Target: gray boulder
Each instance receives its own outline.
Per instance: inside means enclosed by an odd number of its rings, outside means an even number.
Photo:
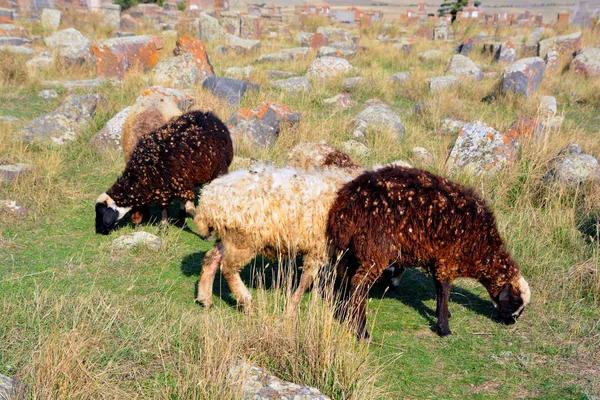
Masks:
[[[161,246],[161,242],[160,238],[153,234],[143,231],[139,231],[134,233],[130,234],[123,235],[113,240],[113,241],[111,246],[113,250],[131,250],[137,248],[146,248],[154,250],[158,250]]]
[[[297,74],[291,72],[279,70],[267,70],[266,72],[268,79],[272,80],[279,79],[285,79],[295,77],[297,77]]]
[[[362,86],[367,86],[365,85],[373,84],[373,80],[371,78],[363,77],[351,77],[349,78],[345,78],[343,81],[343,90],[347,92],[350,92]]]
[[[431,78],[428,80],[429,90],[433,93],[442,91],[453,87],[459,84],[460,82],[459,78],[455,76],[451,75],[446,75],[448,76],[443,76]]]
[[[352,107],[356,106],[356,102],[350,98],[350,96],[346,94],[342,94],[323,100],[323,104],[329,107],[336,109],[352,108]]]
[[[271,81],[270,86],[275,89],[281,90],[293,95],[302,92],[312,92],[312,86],[307,76],[302,76],[300,77],[295,77],[286,79]]]
[[[58,60],[66,63],[70,65],[81,65],[91,59],[90,50],[92,42],[77,30],[73,28],[67,28],[69,29],[62,30],[44,39],[45,45],[54,52],[58,58]]]
[[[158,85],[180,89],[188,88],[196,85],[201,79],[202,75],[197,65],[189,54],[183,54],[178,56],[166,59],[157,64],[154,70],[154,83]]]
[[[418,59],[426,63],[430,63],[441,60],[444,56],[443,52],[439,50],[432,49],[418,54]]]
[[[260,85],[229,78],[211,77],[206,78],[203,82],[203,87],[207,90],[211,91],[215,96],[225,99],[229,105],[237,105],[246,92],[250,90],[260,90]]]
[[[234,141],[245,140],[249,140],[253,145],[272,147],[275,143],[283,124],[293,125],[300,121],[301,114],[292,112],[288,106],[272,102],[267,101],[262,103],[253,109],[242,109],[237,111],[230,116],[226,123],[229,128]]]
[[[483,79],[484,75],[480,67],[467,57],[461,54],[457,54],[452,57],[449,65],[448,72],[452,75],[464,78],[468,78],[473,79],[479,81]]]
[[[201,12],[199,18],[199,33],[198,35],[201,40],[210,42],[218,40],[224,37],[224,31],[219,23],[218,19],[211,16],[204,12]]]
[[[109,149],[122,150],[121,141],[123,126],[129,114],[131,107],[129,106],[122,110],[109,120],[99,132],[91,139],[90,143],[100,150]]]
[[[249,80],[254,70],[254,67],[250,66],[245,66],[247,67],[231,67],[224,70],[224,75],[229,78],[245,80]]]
[[[45,90],[43,90],[38,93],[38,96],[43,99],[51,99],[58,98],[59,96],[55,89],[47,89]]]
[[[25,163],[18,163],[16,164],[0,165],[0,182],[12,182],[16,180],[20,177],[26,174],[31,172],[34,168],[33,166]]]
[[[546,65],[543,59],[536,57],[532,57],[519,60],[505,68],[503,73],[502,92],[504,94],[511,92],[524,95],[528,97],[534,94],[537,90],[542,80]]]
[[[335,57],[323,57],[317,58],[311,63],[306,76],[313,77],[317,79],[324,80],[328,79],[348,73],[354,70],[354,69],[346,59]]]
[[[339,49],[333,47],[327,46],[321,46],[317,51],[317,57],[351,57],[355,55],[356,51],[351,50]]]
[[[271,374],[268,370],[247,363],[243,361],[238,361],[231,364],[228,373],[228,381],[233,385],[242,385],[243,399],[266,400],[272,399],[291,400],[330,400],[327,396],[323,395],[319,390],[311,387],[299,385],[289,382],[284,381]]]
[[[246,53],[255,52],[259,50],[261,46],[261,40],[247,39],[241,38],[235,35],[227,34],[226,37],[229,48],[234,51],[238,53]]]
[[[600,77],[600,46],[595,48],[587,48],[581,49],[571,63],[571,67],[576,73],[586,75],[591,78],[596,78]]]
[[[366,137],[369,131],[382,132],[388,132],[394,135],[398,140],[402,139],[406,131],[405,127],[397,114],[388,106],[384,104],[374,104],[366,108],[354,118],[353,123],[354,132],[352,133],[357,137]]]
[[[401,83],[406,82],[410,80],[412,76],[410,72],[397,72],[399,73],[394,73],[391,77],[392,82],[397,83]]]
[[[600,180],[600,166],[596,158],[589,154],[585,154],[581,148],[575,143],[571,143],[561,150],[552,162],[553,167],[546,175],[544,179],[546,183],[576,184],[592,180],[596,181]]]
[[[540,114],[544,117],[554,117],[557,112],[557,105],[556,98],[552,96],[538,96],[538,106]]]
[[[21,128],[19,134],[26,142],[43,141],[48,141],[59,146],[76,139],[79,130],[85,125],[91,122],[98,106],[107,102],[102,95],[95,94],[93,95],[69,95],[61,106],[52,112],[41,116],[31,121]]]
[[[43,69],[52,66],[53,62],[53,58],[50,52],[44,51],[35,56],[27,61],[26,61],[25,65],[29,70]]]
[[[25,46],[5,45],[0,45],[0,51],[1,51],[14,54],[29,55],[33,55],[35,52],[33,49]]]
[[[448,135],[457,135],[465,124],[466,124],[466,122],[447,118],[443,120],[442,121],[439,128],[440,133]]]
[[[309,49],[305,47],[298,48],[294,48],[282,50],[278,52],[274,53],[263,54],[258,58],[257,62],[281,62],[292,61],[306,57],[309,51]]]
[[[347,31],[342,28],[328,27],[318,27],[316,32],[324,35],[331,41],[340,41],[347,42],[352,40],[351,33]]]
[[[0,374],[0,399],[13,400],[25,400],[28,398],[27,389],[26,385],[13,378]]]
[[[512,41],[509,40],[502,43],[499,47],[493,59],[499,62],[512,63],[516,61],[516,52],[515,47]]]
[[[516,144],[513,140],[508,140],[505,136],[479,120],[474,122],[465,124],[461,129],[454,146],[447,160],[447,165],[452,173],[459,171],[465,171],[474,175],[487,174],[493,174],[499,171],[507,165],[514,159],[516,151]]]
[[[538,45],[538,56],[544,58],[550,49],[555,48],[561,55],[570,56],[581,48],[583,35],[581,31],[570,34],[551,38],[540,41]]]
[[[42,10],[40,20],[41,24],[44,28],[52,31],[56,31],[59,27],[61,22],[61,18],[62,16],[61,11],[54,9],[46,9],[48,8]]]

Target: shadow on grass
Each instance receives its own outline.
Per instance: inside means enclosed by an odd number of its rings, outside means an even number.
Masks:
[[[431,330],[435,332],[437,319],[435,314],[435,310],[425,305],[425,301],[436,300],[436,295],[433,280],[426,277],[420,270],[408,269],[403,274],[398,288],[391,287],[385,291],[388,286],[385,279],[381,279],[374,285],[369,294],[370,298],[393,298],[416,310],[424,319],[428,321]],[[450,302],[459,304],[498,323],[495,310],[491,301],[485,300],[469,291],[454,285],[451,290]]]

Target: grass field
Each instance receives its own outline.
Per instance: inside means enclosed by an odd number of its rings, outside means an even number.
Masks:
[[[237,358],[246,358],[285,379],[316,387],[334,399],[459,398],[492,399],[501,398],[591,399],[600,395],[600,247],[579,229],[587,211],[600,208],[599,186],[582,186],[575,190],[540,185],[554,154],[574,140],[588,153],[600,157],[600,81],[583,78],[567,72],[545,78],[538,93],[556,97],[565,122],[560,129],[523,145],[519,161],[494,178],[454,177],[482,193],[495,212],[502,235],[532,288],[532,303],[515,325],[507,326],[494,322],[494,309],[483,286],[464,279],[454,285],[450,304],[452,337],[440,339],[434,332],[435,293],[432,281],[418,270],[406,272],[398,291],[386,291],[380,284],[372,289],[368,305],[373,344],[356,343],[349,331],[332,317],[328,301],[307,293],[297,320],[284,319],[283,307],[289,291],[276,287],[272,260],[257,259],[243,274],[256,300],[256,315],[249,317],[236,310],[224,280],[218,275],[215,284],[216,308],[208,310],[194,304],[194,289],[205,253],[213,244],[199,239],[189,218],[186,227],[161,230],[155,222],[125,226],[108,236],[94,234],[94,203],[98,195],[110,187],[124,167],[120,153],[99,153],[86,144],[113,114],[132,103],[147,86],[147,75],[131,73],[120,86],[104,85],[99,91],[109,100],[75,142],[62,148],[25,144],[14,139],[15,125],[0,125],[0,163],[28,162],[36,169],[14,184],[0,186],[0,198],[16,199],[31,210],[25,219],[0,210],[0,374],[24,380],[35,398],[182,398],[221,399],[240,398],[240,387],[227,383],[227,366]],[[378,97],[392,106],[406,126],[407,134],[400,143],[380,134],[365,140],[371,154],[354,156],[364,167],[400,159],[447,176],[443,165],[456,137],[438,134],[441,119],[483,120],[502,132],[518,118],[537,115],[537,100],[506,97],[489,104],[479,101],[493,90],[500,78],[490,79],[439,95],[428,94],[426,78],[444,74],[453,49],[441,43],[419,42],[409,56],[374,40],[372,32],[362,32],[361,43],[369,49],[351,60],[361,76],[372,77],[374,82],[350,94],[360,105],[351,110],[332,112],[321,101],[341,92],[341,79],[314,86],[314,92],[294,97],[269,90],[264,70],[277,68],[304,74],[313,57],[293,63],[259,64],[253,81],[263,84],[263,90],[243,98],[242,106],[255,106],[260,100],[279,100],[304,115],[297,129],[285,129],[272,150],[238,146],[235,156],[262,158],[283,165],[287,151],[300,142],[322,140],[338,146],[353,136],[348,126],[366,99]],[[61,92],[57,101],[37,98],[41,78],[89,76],[89,72],[57,68],[29,76],[22,69],[24,59],[1,57],[0,115],[13,115],[25,121],[54,109],[68,93]],[[138,229],[157,234],[163,240],[160,250],[115,251],[110,248],[112,238]],[[197,88],[191,88],[198,108],[212,110],[225,120],[235,109]],[[218,77],[226,67],[251,65],[256,55],[210,56]],[[433,48],[443,49],[445,56],[439,63],[426,64],[418,60],[417,52]],[[436,158],[431,165],[420,165],[410,151],[415,145],[427,148]],[[390,84],[390,74],[401,71],[412,71],[412,79],[401,87]],[[502,66],[492,63],[490,57],[477,53],[470,57],[489,71],[502,71]],[[262,53],[293,45],[289,42],[263,41]],[[431,102],[426,114],[414,115],[411,106],[420,101]],[[584,47],[599,45],[597,33],[584,32]],[[174,44],[168,41],[161,57],[168,57]]]

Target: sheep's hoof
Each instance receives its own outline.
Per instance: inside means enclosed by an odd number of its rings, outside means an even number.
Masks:
[[[362,334],[358,334],[358,340],[363,343],[370,344],[373,342],[372,339],[367,331],[364,331]]]
[[[214,307],[214,305],[212,302],[208,302],[197,299],[196,298],[195,302],[200,305],[207,309],[210,309]]]
[[[449,328],[445,327],[442,327],[438,326],[437,329],[439,336],[443,337],[447,337],[452,335],[452,333]]]

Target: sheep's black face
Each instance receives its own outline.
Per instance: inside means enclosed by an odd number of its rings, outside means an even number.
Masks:
[[[96,233],[101,234],[108,235],[115,225],[118,219],[119,215],[118,211],[108,206],[104,203],[96,203]]]
[[[506,324],[514,324],[523,311],[525,304],[520,292],[515,293],[514,295],[512,285],[506,284],[503,288],[498,296],[496,303],[500,321]]]

